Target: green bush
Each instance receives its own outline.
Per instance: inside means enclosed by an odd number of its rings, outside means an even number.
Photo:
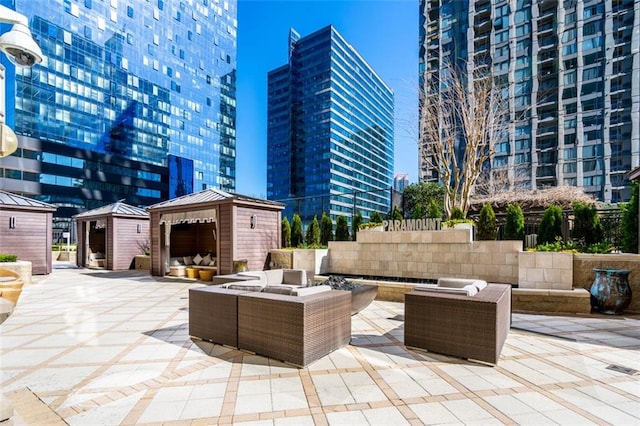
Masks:
[[[506,209],[506,221],[504,231],[504,240],[523,240],[525,235],[524,216],[521,208],[519,204],[515,203],[516,204],[509,204]]]
[[[337,241],[349,241],[349,236],[348,223],[346,217],[341,215],[336,218],[336,231],[335,236]]]
[[[293,215],[292,223],[291,240],[291,247],[300,247],[303,243],[302,223],[300,217],[297,213]]]
[[[380,224],[383,222],[383,218],[380,212],[376,211],[374,211],[371,215],[369,221],[369,223],[376,223]]]
[[[291,227],[289,222],[287,218],[286,217],[282,220],[281,225],[281,242],[282,248],[287,248],[291,246]]]
[[[328,242],[333,240],[333,224],[331,218],[323,212],[320,225],[320,243],[325,246],[328,245]]]
[[[623,212],[620,231],[621,235],[621,250],[627,253],[638,253],[638,233],[639,201],[639,186],[637,182],[632,182],[632,195],[630,201],[622,205]]]
[[[454,207],[452,210],[449,220],[458,220],[465,219],[465,215],[462,209],[458,207]]]
[[[394,206],[391,213],[390,218],[393,220],[402,220],[404,219],[402,213],[398,208],[397,206]]]
[[[578,201],[573,202],[574,224],[572,236],[574,240],[584,245],[590,245],[600,243],[603,237],[603,231],[595,204],[590,205],[584,202]]]
[[[0,262],[16,262],[18,258],[17,255],[11,254],[6,254],[0,253]]]
[[[307,228],[305,240],[306,245],[312,247],[320,245],[320,230],[317,218],[318,217],[314,216],[313,220]]]
[[[423,208],[422,204],[417,204],[413,210],[411,216],[412,219],[422,219],[424,216]]]
[[[496,240],[497,236],[497,230],[496,219],[495,214],[491,205],[487,203],[483,207],[480,213],[476,228],[477,229],[476,236],[478,240]]]
[[[602,254],[611,253],[613,250],[613,246],[606,242],[604,242],[586,245],[580,245],[572,241],[568,242],[564,242],[561,237],[557,237],[556,241],[537,245],[534,251],[549,252],[562,252],[583,253]]]
[[[432,198],[429,202],[427,210],[427,217],[430,218],[442,218],[442,211],[439,206],[437,202],[433,199]]]
[[[354,217],[352,219],[352,234],[351,236],[353,241],[356,241],[358,231],[363,222],[363,218],[361,213],[359,210]]]
[[[546,209],[544,213],[538,229],[537,240],[539,244],[551,243],[555,242],[558,237],[562,240],[562,208],[556,205],[551,205]]]

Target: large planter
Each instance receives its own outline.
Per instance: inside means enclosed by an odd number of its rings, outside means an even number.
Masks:
[[[628,280],[629,270],[622,270],[598,268],[594,268],[595,274],[595,278],[590,290],[592,307],[598,311],[605,314],[621,314],[629,305],[631,301],[632,295]]]

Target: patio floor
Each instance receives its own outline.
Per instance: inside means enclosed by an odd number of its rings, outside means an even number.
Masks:
[[[244,352],[188,338],[188,288],[201,284],[185,280],[153,277],[138,271],[119,272],[61,268],[25,287],[15,311],[0,327],[0,390],[15,408],[13,425],[220,424],[369,424],[390,425],[413,424],[577,424],[640,425],[640,373],[640,316],[556,316],[513,314],[513,325],[498,365],[492,367],[445,356],[407,349],[403,345],[403,304],[377,301],[352,319],[352,344],[302,369]]]

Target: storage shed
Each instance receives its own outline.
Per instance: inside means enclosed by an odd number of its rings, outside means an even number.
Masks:
[[[53,212],[57,210],[56,206],[25,197],[0,190],[0,253],[4,253],[17,255],[19,261],[31,261],[32,265],[31,273],[35,275],[48,274],[52,272],[52,226]]]
[[[280,203],[249,197],[211,188],[200,192],[187,195],[153,205],[147,208],[151,222],[151,274],[162,276],[169,273],[172,265],[188,265],[193,258],[208,258],[210,268],[215,268],[215,274],[228,274],[234,272],[234,262],[246,261],[249,270],[264,270],[269,250],[280,248],[281,232],[281,215],[284,205]]]
[[[77,256],[77,265],[81,267],[96,267],[114,270],[123,270],[130,269],[137,255],[142,254],[149,249],[149,214],[143,209],[119,201],[115,203],[75,215],[78,239]]]

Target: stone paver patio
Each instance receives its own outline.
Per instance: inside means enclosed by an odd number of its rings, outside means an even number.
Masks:
[[[400,425],[405,424],[577,424],[640,425],[640,373],[640,319],[639,315],[614,316],[594,315],[581,317],[514,314],[512,327],[498,366],[492,367],[427,352],[409,350],[403,346],[403,304],[377,301],[352,319],[352,344],[301,370],[266,358],[188,338],[188,289],[201,283],[151,276],[139,271],[118,272],[57,268],[50,276],[36,277],[35,283],[25,287],[15,312],[0,327],[0,389],[14,407],[13,425],[222,424],[350,424]]]

